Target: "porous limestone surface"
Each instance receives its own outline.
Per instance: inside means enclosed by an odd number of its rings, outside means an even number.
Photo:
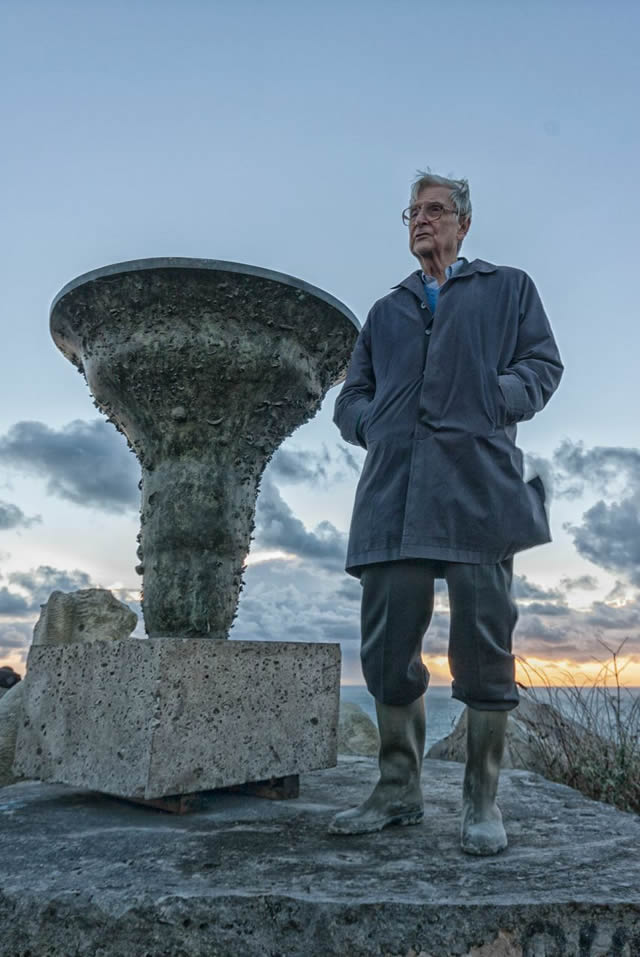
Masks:
[[[336,765],[340,667],[340,645],[333,643],[229,641],[160,638],[144,640],[103,641],[54,647],[31,647],[24,693],[24,720],[18,731],[14,772],[19,776],[74,785],[122,796],[148,799],[227,786]]]
[[[145,629],[150,636],[227,638],[235,616],[254,523],[256,498],[263,469],[283,440],[317,413],[329,389],[343,381],[360,326],[349,309],[326,292],[285,274],[241,263],[172,257],[117,263],[80,276],[62,289],[51,306],[51,332],[57,346],[85,377],[98,409],[125,435],[141,466],[141,523],[136,571],[143,577]]]
[[[109,590],[100,588],[90,588],[67,593],[56,590],[52,592],[45,604],[41,606],[41,612],[33,633],[33,645],[49,645],[100,640],[118,640],[129,636],[137,625],[137,615],[129,606],[117,599]]]
[[[421,825],[354,837],[329,836],[325,831],[333,813],[364,798],[378,775],[372,758],[343,757],[336,768],[302,775],[299,799],[279,802],[222,793],[211,796],[202,811],[179,817],[63,786],[21,782],[0,792],[0,955],[40,957],[253,957],[451,957],[636,957],[640,952],[640,818],[589,800],[575,791],[526,771],[503,771],[499,796],[510,840],[508,851],[493,858],[466,857],[458,848],[458,832],[463,766],[449,762],[425,760],[422,781],[427,806]]]

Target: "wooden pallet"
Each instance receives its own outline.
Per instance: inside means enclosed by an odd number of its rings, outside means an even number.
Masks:
[[[204,809],[208,799],[213,796],[228,793],[235,793],[274,800],[293,799],[299,797],[299,775],[294,774],[281,777],[273,777],[269,779],[217,789],[185,794],[169,795],[160,798],[146,799],[127,797],[123,797],[119,799],[138,805],[152,808],[175,814],[182,814]]]

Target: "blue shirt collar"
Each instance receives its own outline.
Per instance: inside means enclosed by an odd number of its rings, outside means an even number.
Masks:
[[[466,264],[467,260],[463,257],[459,257],[455,262],[446,267],[445,274],[446,280],[459,271],[462,266]],[[437,279],[421,271],[420,275],[422,280],[425,285],[438,285]]]

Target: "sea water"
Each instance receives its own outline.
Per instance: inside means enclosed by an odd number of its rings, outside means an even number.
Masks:
[[[464,704],[451,697],[450,686],[430,686],[427,691],[425,700],[427,717],[426,734],[426,751],[436,742],[447,736],[453,729],[464,709]],[[565,716],[585,725],[586,721],[584,712],[575,706],[575,696],[570,689],[542,688],[535,688],[532,693],[535,701],[555,705]],[[640,726],[640,688],[624,688],[621,695],[620,708],[621,716],[629,731],[637,732]],[[375,724],[376,720],[374,700],[364,685],[341,685],[341,700],[359,704]],[[603,709],[602,692],[592,700],[591,710],[597,720],[591,724],[592,731],[596,729],[600,717],[600,733],[606,737],[615,737],[613,730],[610,709]],[[615,692],[609,688],[607,693],[611,699],[615,699]]]
[[[430,686],[427,691],[425,700],[427,720],[426,729],[426,751],[430,748],[432,744],[446,736],[451,732],[464,708],[461,702],[451,698],[451,690],[449,686]],[[341,699],[345,701],[360,705],[367,715],[376,723],[375,704],[373,698],[365,686],[357,685],[341,685]]]

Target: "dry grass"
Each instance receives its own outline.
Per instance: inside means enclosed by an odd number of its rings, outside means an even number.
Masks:
[[[550,705],[549,714],[554,725],[552,735],[539,736],[535,743],[548,778],[575,788],[588,797],[609,803],[623,810],[640,813],[640,695],[622,685],[622,671],[618,661],[626,639],[614,650],[601,641],[600,645],[610,654],[594,680],[562,672],[562,686],[553,683],[549,673],[536,669],[519,659],[530,685],[524,687],[529,697],[538,703]]]

